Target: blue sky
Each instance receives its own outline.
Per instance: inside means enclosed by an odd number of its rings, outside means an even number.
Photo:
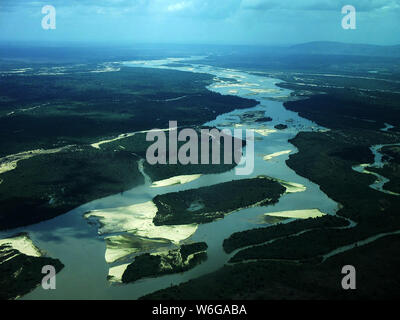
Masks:
[[[0,0],[0,41],[53,41],[57,42],[70,41],[96,42],[155,43],[244,44],[261,45],[290,44],[324,40],[363,43],[386,44],[400,44],[400,0],[213,0],[38,0]],[[357,30],[344,30],[341,26],[342,13],[341,8],[345,5],[353,5],[357,10]],[[57,12],[56,20],[57,26],[56,30],[43,30],[41,26],[42,15],[41,10],[44,5],[53,5]]]

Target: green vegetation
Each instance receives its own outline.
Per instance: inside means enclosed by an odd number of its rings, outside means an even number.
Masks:
[[[0,176],[3,181],[0,185],[0,229],[7,229],[39,222],[67,212],[72,209],[82,204],[96,199],[128,190],[139,184],[143,183],[143,177],[138,170],[137,157],[122,150],[118,152],[98,150],[91,147],[71,148],[70,150],[51,154],[39,155],[29,159],[19,161],[16,169],[4,173]]]
[[[382,148],[381,149],[380,151],[384,156],[383,160],[389,161],[393,161],[396,163],[400,163],[400,146],[386,146]]]
[[[339,211],[339,215],[348,217],[360,223],[371,218],[377,220],[385,219],[391,216],[396,217],[396,207],[399,203],[399,199],[394,196],[388,195],[372,189],[368,186],[375,181],[375,176],[358,173],[351,169],[353,165],[372,162],[372,152],[369,156],[359,151],[361,145],[369,146],[394,139],[390,134],[361,132],[361,130],[353,131],[334,131],[323,133],[301,133],[291,141],[301,152],[290,156],[287,164],[299,174],[306,177],[320,185],[322,190],[336,201],[342,204],[344,208]],[[353,147],[355,152],[347,152]]]
[[[384,122],[394,122],[394,125],[400,125],[400,110],[395,106],[386,105],[382,98],[377,101],[368,96],[359,96],[349,99],[349,96],[355,94],[351,89],[339,96],[335,93],[326,95],[315,95],[306,100],[286,102],[285,107],[290,110],[298,112],[301,116],[312,120],[323,126],[333,129],[346,129],[350,128],[357,129],[370,129],[377,130],[384,127]],[[372,118],[374,121],[367,121]],[[315,106],[319,106],[317,109]]]
[[[7,245],[0,245],[0,275],[1,273],[0,282],[0,300],[13,299],[28,293],[36,287],[40,285],[43,277],[42,270],[43,266],[52,264],[58,273],[64,266],[58,259],[54,259],[47,257],[36,257],[23,254]]]
[[[187,282],[183,284],[155,292],[142,298],[152,300],[192,299],[197,300],[237,299],[258,300],[325,300],[329,299],[340,300],[371,300],[396,299],[400,297],[400,276],[398,272],[400,261],[398,250],[400,243],[400,235],[384,237],[372,243],[334,256],[320,264],[310,263],[298,263],[282,261],[264,261],[227,265],[215,272]],[[340,271],[344,265],[352,265],[356,267],[357,273],[357,290],[343,290],[341,283],[343,276]]]
[[[182,245],[179,249],[169,250],[167,254],[150,254],[148,253],[137,256],[133,262],[126,269],[122,277],[122,282],[127,283],[136,281],[142,278],[160,276],[168,274],[183,272],[191,269],[202,262],[207,259],[207,255],[206,251],[208,247],[206,243],[201,242],[192,244]]]
[[[282,238],[268,244],[256,246],[244,249],[235,254],[229,261],[233,263],[251,260],[274,260],[274,259],[306,262],[309,261],[320,261],[322,256],[330,252],[339,247],[351,244],[383,232],[398,231],[399,225],[396,220],[397,225],[390,227],[381,224],[393,222],[393,220],[385,219],[376,229],[370,226],[362,225],[358,227],[350,229],[319,229],[305,232],[293,237]]]
[[[288,126],[283,124],[277,124],[279,125],[275,125],[274,128],[278,130],[284,130],[288,128]]]
[[[257,205],[262,206],[272,204],[277,202],[281,194],[285,193],[285,188],[275,181],[267,177],[260,176],[254,179],[250,179],[236,180],[211,186],[160,195],[156,196],[153,200],[159,210],[153,220],[155,225],[173,225],[197,223],[206,223],[218,219],[223,218],[225,214],[247,207]],[[189,210],[194,202],[203,204],[196,210]]]
[[[186,244],[182,245],[180,249],[180,253],[183,261],[186,261],[189,256],[196,253],[204,251],[206,251],[208,247],[206,243],[204,242],[197,242],[199,243]]]
[[[254,111],[249,111],[244,113],[239,116],[242,124],[247,122],[249,123],[256,122],[268,122],[272,121],[272,118],[270,117],[266,117],[265,115],[265,111],[261,110],[258,110]]]
[[[380,152],[383,154],[383,160],[385,161],[385,165],[381,168],[370,167],[366,168],[369,171],[377,173],[391,180],[383,185],[383,189],[394,192],[400,193],[400,146],[388,146],[382,148]]]
[[[383,189],[393,192],[398,193],[400,193],[400,169],[399,164],[390,162],[386,164],[385,164],[383,168],[367,167],[366,170],[377,173],[389,179],[390,179],[390,181],[384,184]]]
[[[257,245],[240,251],[230,260],[236,264],[224,266],[221,270],[184,284],[154,293],[147,298],[198,299],[274,299],[378,299],[399,297],[400,282],[398,249],[400,236],[387,236],[368,245],[353,248],[323,261],[321,257],[342,246],[351,246],[373,235],[400,230],[400,198],[370,189],[376,177],[353,171],[352,166],[373,161],[370,145],[398,143],[400,126],[400,65],[397,57],[385,54],[385,57],[348,55],[344,47],[341,55],[328,55],[317,48],[304,48],[289,49],[293,53],[283,56],[271,51],[267,55],[256,53],[254,59],[242,55],[212,56],[201,62],[233,68],[245,68],[286,81],[278,86],[294,90],[290,101],[284,104],[287,108],[332,130],[325,132],[302,132],[290,142],[300,151],[290,156],[287,164],[299,174],[318,184],[329,197],[341,204],[337,217],[317,218],[237,233],[223,243],[228,252],[248,246]],[[82,154],[88,154],[85,145],[126,132],[168,127],[168,120],[177,120],[180,126],[197,126],[223,113],[256,105],[255,101],[214,94],[204,88],[213,80],[209,75],[162,70],[122,68],[120,72],[89,73],[85,66],[85,73],[71,72],[65,75],[39,76],[29,73],[23,77],[7,74],[3,76],[5,85],[0,88],[0,156],[38,148],[52,148],[73,144],[83,148]],[[39,221],[63,212],[77,199],[84,201],[93,196],[115,191],[117,185],[129,186],[140,182],[136,162],[145,150],[143,141],[127,138],[109,144],[81,159],[77,150],[73,150],[73,161],[65,163],[51,154],[21,161],[16,170],[1,174],[0,195],[0,226],[15,226]],[[277,183],[264,177],[230,182],[213,186],[162,195],[153,199],[159,210],[153,222],[158,225],[209,222],[237,209],[254,205],[264,205],[276,202],[285,189]],[[123,274],[123,282],[130,282],[145,277],[186,270],[205,258],[204,251],[190,255],[201,247],[172,250],[163,255],[140,255]],[[157,180],[181,174],[229,170],[229,167],[144,166],[151,178]],[[386,149],[387,165],[382,169],[372,169],[392,180],[386,187],[393,191],[398,190],[398,151]],[[340,286],[342,266],[356,265],[358,281],[358,291],[345,292]],[[269,121],[266,113],[250,112],[242,116],[242,121]],[[343,228],[346,221],[339,216],[354,220],[355,227]],[[385,122],[397,126],[387,132],[380,131]],[[88,177],[96,177],[103,172],[101,186]],[[130,177],[122,177],[131,166],[135,168]],[[119,162],[107,171],[103,169],[112,161]],[[110,158],[102,163],[103,153]],[[48,207],[57,207],[49,214]]]
[[[233,152],[232,155],[231,164],[224,164],[224,140],[222,138],[219,146],[220,152],[220,164],[212,164],[212,143],[210,138],[209,147],[209,164],[201,164],[201,141],[200,128],[195,129],[198,133],[198,164],[189,164],[185,165],[177,164],[160,164],[150,165],[146,160],[144,163],[144,167],[146,174],[148,174],[152,181],[156,181],[166,179],[174,176],[196,174],[214,174],[228,171],[234,168],[236,165],[233,158]],[[102,145],[101,146],[102,149],[111,151],[116,150],[123,150],[127,152],[131,152],[143,158],[146,158],[146,152],[149,146],[155,142],[146,142],[146,134],[142,133],[138,133],[131,137],[124,138],[120,140]],[[166,148],[167,152],[166,157],[168,163],[169,155],[169,132],[164,132],[166,137]],[[187,142],[178,141],[177,145],[178,149]],[[201,129],[207,129],[211,130],[213,128],[205,128],[201,127]],[[245,145],[244,139],[241,145]]]
[[[355,94],[351,98],[346,88],[341,91],[337,90],[335,99],[330,95],[318,95],[306,100],[287,102],[285,106],[314,121],[331,129],[329,132],[302,132],[290,141],[300,150],[297,154],[292,154],[287,162],[288,166],[301,175],[320,185],[321,189],[333,199],[342,205],[337,215],[349,218],[358,224],[353,228],[347,229],[320,229],[304,232],[294,237],[283,238],[268,244],[247,248],[237,253],[230,261],[234,262],[257,259],[319,260],[321,256],[338,247],[350,244],[377,234],[398,230],[400,226],[400,219],[397,213],[400,205],[400,199],[395,196],[382,193],[369,187],[375,180],[374,176],[358,173],[353,170],[352,166],[362,163],[373,163],[373,156],[369,146],[378,144],[397,143],[400,139],[396,132],[383,132],[379,130],[384,126],[371,121],[375,118],[384,122],[386,115],[379,114],[384,108],[381,100],[379,103],[372,100],[366,103],[362,93]],[[395,108],[393,103],[389,103],[388,109]],[[316,87],[312,90],[322,90],[322,88]]]
[[[262,117],[257,119],[256,118],[255,122],[268,122],[272,121],[272,118],[270,117]]]
[[[298,50],[294,47],[290,48],[272,48],[261,50],[248,51],[248,50],[239,51],[234,54],[224,55],[211,55],[205,59],[198,62],[219,67],[242,69],[249,71],[253,71],[258,75],[264,73],[269,76],[285,80],[289,77],[293,76],[299,78],[301,74],[313,77],[319,74],[319,81],[315,84],[324,84],[332,78],[339,86],[353,87],[355,83],[363,83],[374,89],[384,86],[384,89],[392,90],[399,85],[393,81],[379,81],[378,79],[398,80],[400,76],[400,72],[399,57],[397,53],[398,49],[386,47],[381,47],[387,53],[368,54],[369,50],[361,49],[355,54],[341,53],[342,49],[335,46],[332,48],[318,51],[308,50]],[[358,79],[350,78],[343,78],[343,75],[363,77]],[[371,51],[377,51],[375,46]],[[330,73],[329,77],[323,76]],[[318,91],[314,87],[312,91]],[[332,76],[337,74],[337,78]],[[298,80],[304,82],[302,78]],[[374,78],[378,78],[376,82]],[[344,44],[351,46],[355,45]],[[377,73],[370,73],[374,71]]]
[[[263,243],[275,239],[292,235],[302,231],[321,228],[322,229],[344,227],[348,225],[347,221],[341,218],[327,215],[320,218],[311,218],[303,220],[298,220],[288,223],[280,223],[272,226],[239,232],[232,234],[229,238],[224,240],[223,247],[226,252],[230,253],[239,248]]]
[[[400,219],[398,212],[400,201],[398,197],[382,193],[369,187],[375,180],[374,176],[358,173],[353,170],[352,166],[357,164],[373,162],[372,152],[368,151],[370,146],[375,144],[395,142],[395,134],[369,130],[348,130],[333,130],[324,133],[304,132],[297,135],[291,142],[299,149],[299,153],[291,155],[287,164],[299,174],[320,185],[321,189],[334,200],[342,204],[343,208],[338,211],[338,215],[346,217],[356,222],[357,226],[350,229],[319,229],[303,233],[295,237],[280,239],[269,244],[248,248],[237,253],[231,260],[235,262],[254,259],[285,259],[300,260],[316,258],[336,248],[361,240],[382,232],[394,231],[400,229]]]
[[[114,63],[111,68],[121,67],[120,71],[94,73],[89,71],[100,69],[105,65],[84,65],[80,67],[65,65],[40,65],[39,73],[34,65],[31,70],[21,75],[8,73],[2,74],[2,84],[0,91],[0,164],[7,162],[5,156],[39,148],[50,149],[73,145],[70,149],[54,154],[41,155],[19,161],[16,169],[0,174],[0,229],[12,228],[37,222],[54,217],[92,200],[127,190],[143,182],[143,178],[137,168],[137,160],[144,157],[148,145],[143,134],[102,145],[99,151],[87,145],[103,140],[112,139],[121,134],[156,128],[167,128],[171,119],[178,121],[179,126],[197,126],[215,118],[219,114],[256,105],[256,101],[213,93],[205,88],[214,81],[212,75],[164,70],[122,67]],[[234,165],[196,166],[150,166],[145,163],[145,170],[154,181],[182,174],[223,172],[232,169]],[[53,75],[39,75],[46,72]]]
[[[256,105],[257,101],[230,96],[225,96],[209,91],[205,87],[212,83],[213,76],[207,74],[140,68],[123,67],[120,71],[98,73],[76,70],[68,74],[47,76],[41,75],[4,75],[0,93],[0,156],[17,153],[22,151],[71,144],[82,144],[95,142],[102,137],[112,137],[122,133],[158,128],[168,128],[168,120],[175,120],[183,127],[202,124],[213,119],[218,115],[240,108],[248,108]]]
[[[398,79],[398,75],[387,69],[383,72],[383,65],[390,65],[389,59],[379,64],[375,58],[373,62],[357,58],[366,65],[357,64],[356,57],[330,57],[323,62],[323,56],[314,55],[306,59],[299,57],[290,61],[283,59],[266,62],[264,67],[251,66],[259,71],[264,68],[266,76],[278,77],[286,81],[278,86],[296,90],[292,95],[294,100],[284,104],[287,108],[330,129],[328,132],[302,132],[290,141],[300,152],[291,155],[287,163],[290,168],[319,185],[323,192],[342,205],[331,227],[323,227],[323,220],[328,217],[291,222],[267,228],[251,230],[234,234],[224,242],[224,249],[229,252],[239,248],[248,247],[236,253],[230,262],[235,262],[213,273],[177,286],[162,290],[146,297],[152,299],[327,299],[379,299],[400,297],[398,286],[400,279],[397,271],[400,265],[400,261],[396,254],[400,236],[388,236],[364,246],[356,247],[358,242],[379,234],[400,230],[400,218],[397,211],[400,206],[400,197],[380,192],[369,187],[375,180],[374,176],[355,172],[352,167],[361,163],[372,163],[374,159],[370,149],[371,145],[396,143],[400,141],[398,127],[385,132],[380,131],[385,122],[398,126],[400,122],[399,95],[399,84],[390,79]],[[356,265],[358,284],[357,291],[344,291],[341,287],[341,268],[347,264]],[[340,247],[349,245],[349,250],[322,261],[322,257]],[[384,168],[381,174],[395,181],[395,170]],[[346,217],[355,222],[355,226],[340,229],[346,221],[339,217]],[[338,69],[342,72],[336,76],[323,74]],[[397,157],[392,151],[389,161],[392,165]],[[302,95],[312,96],[306,100],[297,100]],[[377,74],[367,74],[368,70],[378,70]],[[290,72],[304,67],[305,72]],[[224,64],[215,57],[215,65]],[[246,67],[238,59],[236,64]],[[298,68],[293,65],[298,62],[302,63]],[[337,63],[346,60],[344,65]]]

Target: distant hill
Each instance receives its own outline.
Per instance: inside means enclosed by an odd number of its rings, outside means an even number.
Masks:
[[[308,43],[291,46],[288,51],[294,54],[314,54],[323,55],[327,54],[344,55],[352,55],[382,57],[400,57],[400,45],[390,46],[384,46],[361,44],[354,44],[335,42],[311,42]]]

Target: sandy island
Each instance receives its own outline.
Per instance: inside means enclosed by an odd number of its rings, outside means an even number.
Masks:
[[[153,220],[157,212],[157,206],[151,201],[147,202],[125,207],[91,211],[85,214],[85,218],[96,217],[100,220],[101,226],[98,233],[102,234],[124,232],[128,232],[138,236],[153,239],[166,239],[171,241],[177,243],[188,238],[196,232],[198,224],[180,225],[155,226]]]
[[[9,246],[13,249],[14,249],[20,252],[18,253],[24,254],[28,256],[39,257],[43,256],[42,252],[34,245],[32,241],[27,234],[22,234],[11,238],[1,239],[0,242],[0,246],[4,245]],[[1,262],[3,263],[17,256],[19,254],[16,254],[9,257],[3,261]],[[0,253],[1,255],[1,250]]]
[[[185,184],[193,181],[196,180],[202,176],[202,174],[195,174],[193,175],[182,175],[173,177],[166,179],[153,182],[151,186],[152,188],[156,188],[170,186],[180,184]]]
[[[319,210],[317,209],[306,209],[304,210],[298,210],[286,211],[274,212],[265,214],[265,216],[280,217],[285,218],[304,219],[321,217],[326,215]]]
[[[263,160],[268,161],[274,158],[282,155],[289,154],[293,151],[291,150],[287,150],[283,151],[277,152],[271,154],[265,155],[263,158]]]

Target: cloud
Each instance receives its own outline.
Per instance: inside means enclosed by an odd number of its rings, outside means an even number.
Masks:
[[[279,0],[242,0],[241,6],[244,10],[265,11],[273,10],[274,9],[287,10],[316,11],[337,11],[346,5],[351,5],[355,7],[357,11],[364,12],[384,9],[393,8],[398,8],[400,5],[400,0],[285,0],[277,1]]]
[[[317,11],[326,10],[337,10],[345,5],[353,5],[359,11],[370,11],[384,9],[396,8],[400,7],[400,0],[211,0],[110,0],[11,0],[0,0],[0,8],[3,10],[14,10],[20,8],[35,8],[50,4],[59,8],[68,7],[88,7],[121,9],[123,11],[131,11],[134,9],[155,12],[160,12],[199,11],[204,14],[227,10],[232,13],[241,10],[267,11],[273,9],[296,10],[313,10]]]
[[[56,8],[57,12],[71,12],[75,11],[77,14],[90,13],[120,15],[130,15],[134,14],[142,16],[159,16],[163,15],[207,19],[223,19],[236,13],[240,8],[240,4],[242,0],[149,0],[32,0],[0,0],[0,13],[14,11],[24,11],[37,12],[42,6],[50,4]]]
[[[167,10],[167,11],[171,12],[185,10],[183,9],[187,8],[191,6],[191,3],[187,1],[182,1],[180,2],[168,5]]]
[[[400,0],[0,0],[0,38],[30,39],[48,36],[61,39],[117,40],[124,39],[146,42],[182,42],[217,43],[221,42],[238,43],[262,43],[277,42],[288,43],[319,40],[350,41],[385,42],[388,38],[392,42],[400,42],[400,33],[396,32],[400,26]],[[344,33],[341,24],[341,8],[345,5],[353,5],[359,13],[357,31]],[[41,27],[41,8],[49,3],[57,9],[57,31],[44,33]]]
[[[269,10],[274,8],[278,8],[282,7],[282,1],[268,0],[242,0],[241,3],[241,7],[245,10],[253,10],[262,11]]]

